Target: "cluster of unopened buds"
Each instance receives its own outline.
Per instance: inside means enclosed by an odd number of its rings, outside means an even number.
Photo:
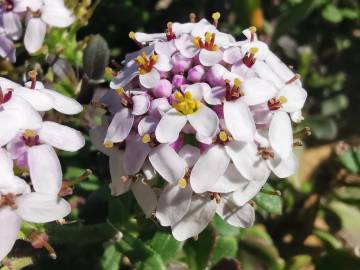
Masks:
[[[13,42],[21,39],[23,35],[23,20],[26,24],[26,28],[24,36],[24,46],[29,53],[35,53],[41,48],[44,41],[47,30],[50,27],[58,27],[62,28],[70,26],[74,21],[74,17],[72,13],[65,5],[63,0],[0,0],[0,57],[6,58],[14,62],[16,58],[15,47]]]
[[[85,142],[84,138],[80,132],[72,128],[50,121],[43,120],[44,113],[53,109],[61,113],[70,115],[77,114],[82,111],[82,107],[78,102],[55,91],[45,88],[44,84],[36,79],[37,73],[32,70],[29,74],[30,81],[26,82],[24,86],[0,77],[0,209],[0,262],[10,252],[16,240],[23,221],[33,223],[45,223],[60,220],[69,214],[71,210],[69,203],[62,197],[68,194],[71,183],[64,181],[60,162],[54,148],[67,151],[76,151],[83,147]],[[46,235],[34,232],[27,236],[27,240],[31,241],[34,247],[43,247],[47,248],[51,256],[55,256],[53,250],[47,241]]]
[[[196,22],[195,14],[191,14],[189,23],[168,23],[165,33],[148,34],[131,32],[129,36],[141,47],[139,51],[126,55],[122,69],[111,82],[109,91],[98,101],[107,111],[103,118],[103,124],[90,132],[94,143],[100,151],[109,156],[112,195],[119,195],[131,190],[147,217],[155,216],[162,226],[170,226],[174,237],[180,241],[198,235],[209,223],[216,214],[233,226],[246,227],[253,225],[255,215],[251,200],[260,190],[272,173],[280,178],[287,178],[297,170],[297,160],[293,150],[294,139],[292,121],[298,123],[303,119],[301,111],[307,96],[299,77],[272,52],[265,43],[258,39],[255,26],[243,30],[244,40],[236,41],[233,36],[220,32],[217,28],[221,14],[217,12],[213,14],[213,24],[205,19]]]

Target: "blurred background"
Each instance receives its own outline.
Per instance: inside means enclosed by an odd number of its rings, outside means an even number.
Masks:
[[[111,198],[108,188],[109,178],[107,158],[95,150],[88,141],[86,148],[76,155],[61,153],[65,179],[75,179],[88,167],[95,173],[86,181],[79,184],[70,198],[74,211],[70,220],[78,220],[74,224],[64,225],[53,224],[40,228],[46,232],[58,255],[58,260],[52,261],[43,250],[34,250],[24,241],[18,241],[13,254],[21,257],[32,256],[28,269],[103,269],[109,270],[126,269],[171,270],[194,269],[295,270],[330,269],[360,270],[360,124],[360,2],[356,0],[105,0],[75,0],[66,2],[75,12],[79,21],[68,30],[53,29],[49,34],[42,52],[30,58],[20,46],[16,65],[0,60],[0,75],[20,80],[25,71],[35,67],[43,72],[41,77],[59,91],[78,98],[86,107],[79,119],[73,118],[59,119],[57,114],[47,116],[77,127],[87,134],[88,129],[100,123],[101,109],[87,104],[107,89],[108,83],[102,80],[106,66],[116,69],[126,53],[136,50],[136,46],[128,36],[129,31],[163,32],[168,21],[186,22],[191,12],[196,13],[198,18],[204,17],[210,19],[213,12],[218,11],[222,13],[220,28],[232,34],[239,39],[244,28],[253,25],[257,27],[261,40],[268,42],[279,57],[298,72],[309,95],[304,111],[305,121],[295,128],[311,127],[311,136],[304,137],[304,145],[296,148],[300,161],[299,173],[287,180],[271,179],[254,201],[257,212],[256,225],[251,228],[238,230],[217,219],[195,240],[190,240],[185,243],[176,242],[166,228],[162,228],[153,220],[146,220],[142,215],[131,194]],[[117,237],[121,230],[125,234],[121,241]]]

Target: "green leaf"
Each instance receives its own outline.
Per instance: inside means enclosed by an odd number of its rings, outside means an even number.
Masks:
[[[213,225],[218,234],[219,234],[222,236],[234,236],[238,235],[240,230],[238,230],[240,229],[230,225],[217,215],[216,214],[212,222]]]
[[[353,151],[350,148],[339,155],[338,158],[342,165],[349,171],[353,173],[355,173],[359,172],[359,167],[356,161]]]
[[[312,134],[318,139],[327,140],[331,140],[335,138],[336,138],[338,131],[337,125],[333,119],[327,117],[321,116],[309,116],[305,122],[304,120],[304,124],[309,126],[312,130]]]
[[[221,259],[226,258],[231,258],[235,257],[238,249],[237,239],[235,237],[231,237],[227,236],[229,237],[221,237],[217,238],[214,250],[212,256],[211,261],[212,265],[214,265],[218,263]]]
[[[182,243],[174,239],[170,233],[163,232],[159,231],[160,232],[156,232],[150,243],[150,245],[154,251],[156,251],[162,258],[165,263],[170,261],[176,257],[179,250],[181,249]]]
[[[107,43],[104,38],[99,35],[94,35],[91,39],[88,45],[85,50],[84,55],[84,71],[91,81],[93,82],[102,81],[105,69],[108,65],[110,57],[110,51]]]
[[[120,266],[120,262],[122,257],[122,255],[117,249],[115,245],[114,244],[109,246],[105,249],[100,261],[101,269],[106,270],[118,270]]]
[[[298,270],[307,269],[307,267],[310,267],[312,266],[312,260],[311,256],[307,255],[299,255],[292,257],[287,263],[285,270]],[[312,268],[308,268],[310,269]]]
[[[334,5],[332,4],[328,4],[322,12],[322,14],[323,18],[333,23],[337,23],[341,22],[343,18],[342,15],[341,11]]]
[[[347,252],[342,250],[335,250],[325,254],[324,256],[320,257],[320,258],[316,264],[316,268],[314,269],[321,270],[335,270],[339,269],[350,270],[356,270],[360,269],[360,258],[351,255]]]
[[[314,228],[313,234],[319,238],[321,240],[326,243],[330,246],[335,249],[339,249],[343,247],[343,246],[340,240],[339,240],[332,234],[326,231],[315,229]]]
[[[321,105],[321,110],[323,115],[332,115],[337,113],[347,108],[349,104],[347,96],[341,94],[329,99],[328,99],[322,102]]]
[[[276,195],[268,194],[275,191],[276,190],[272,187],[268,183],[264,185],[263,190],[256,195],[254,199],[255,202],[257,206],[269,213],[277,215],[282,213],[282,200],[280,196]]]
[[[340,10],[343,17],[349,19],[354,20],[360,18],[360,10],[355,8],[344,8]]]

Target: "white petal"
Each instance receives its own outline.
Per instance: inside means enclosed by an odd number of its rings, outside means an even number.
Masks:
[[[267,80],[273,83],[276,87],[280,89],[281,88],[285,85],[284,84],[280,79],[264,62],[260,60],[256,60],[254,66],[253,64],[252,68],[258,75],[261,79]]]
[[[242,186],[237,190],[231,194],[232,199],[238,206],[242,206],[244,205],[252,199],[258,194],[265,183],[267,179],[260,181],[255,180],[245,181],[244,181]]]
[[[273,85],[269,82],[265,80],[257,78],[251,78],[249,79],[244,81],[242,85],[242,89],[244,93],[244,95],[242,98],[244,102],[250,106],[260,104],[266,102],[270,99],[276,96],[277,91]]]
[[[179,241],[183,241],[191,237],[196,236],[205,229],[214,216],[216,211],[217,205],[215,201],[207,197],[193,196],[189,209],[185,216],[178,222],[172,226],[172,233],[175,239]]]
[[[254,143],[249,143],[229,142],[225,147],[227,153],[231,158],[234,164],[239,171],[246,179],[250,180],[265,181],[269,176],[271,171],[270,170],[264,161],[257,153],[258,152],[257,147]]]
[[[265,59],[266,65],[267,63],[269,67],[285,82],[286,82],[293,78],[294,74],[295,75],[293,71],[280,60],[274,53],[270,52]]]
[[[204,92],[204,99],[208,104],[213,105],[221,105],[224,98],[225,98],[226,94],[226,88],[223,86],[217,86],[215,87],[214,87],[205,91]]]
[[[0,137],[0,146],[3,146],[10,142],[17,134],[21,126],[22,118],[22,117],[21,113],[16,110],[7,110],[5,111],[1,111],[0,114],[0,124],[1,128]]]
[[[185,91],[189,91],[192,95],[193,98],[196,99],[201,100],[203,97],[204,93],[211,90],[210,86],[206,83],[193,83],[195,84],[188,85],[184,85],[184,87]]]
[[[124,163],[123,161],[124,169],[124,173],[127,175],[133,175],[139,172],[145,161],[148,155],[151,150],[150,146],[147,144],[142,143],[141,137],[137,135],[133,134],[130,134],[126,140],[126,145]]]
[[[21,97],[31,104],[35,110],[43,112],[43,111],[47,111],[52,109],[54,105],[54,102],[53,98],[49,95],[45,93],[41,92],[37,90],[33,90],[28,88],[23,87],[19,87],[19,88],[14,89],[14,94],[19,96]]]
[[[241,48],[243,55],[245,55],[250,49],[251,48],[257,48],[258,50],[258,51],[255,57],[256,57],[257,60],[263,60],[269,55],[270,51],[267,44],[263,42],[259,41],[252,41],[254,42],[245,43]]]
[[[301,111],[296,111],[290,114],[291,119],[294,123],[298,123],[297,124],[302,122],[304,119],[304,118]]]
[[[8,79],[0,77],[0,87],[1,87],[3,91],[7,89],[14,89],[18,87],[20,87],[22,86]]]
[[[175,40],[175,44],[177,48],[184,57],[191,58],[195,57],[200,51],[194,44],[193,41],[193,37],[189,35],[183,35],[181,36]]]
[[[245,204],[244,206],[240,207],[236,206],[231,200],[224,198],[223,197],[217,209],[216,213],[225,221],[231,225],[237,227],[244,228],[252,226],[254,222],[255,218],[255,212],[253,207],[249,204]]]
[[[158,40],[166,40],[166,34],[164,33],[158,33],[150,34],[141,32],[137,32],[136,31],[135,36],[136,41],[137,41],[141,43],[146,43]]]
[[[2,186],[2,184],[12,180],[13,176],[14,178],[13,167],[13,162],[10,157],[10,156],[5,149],[1,148],[0,149],[0,186]]]
[[[9,207],[5,207],[0,209],[0,221],[1,225],[0,236],[0,261],[2,261],[8,254],[11,250],[17,238],[17,234],[20,229],[21,222],[21,218],[17,215],[17,213],[10,208]]]
[[[218,181],[208,190],[212,192],[223,193],[227,193],[235,191],[241,188],[242,186],[246,185],[249,181],[242,176],[233,164],[229,164],[229,165],[225,173],[219,177]]]
[[[97,150],[108,156],[110,155],[113,150],[112,148],[107,148],[103,145],[108,127],[109,126],[103,125],[101,126],[99,126],[90,130],[89,129],[89,134],[91,141]]]
[[[187,144],[180,149],[180,150],[178,154],[186,163],[188,168],[192,168],[199,158],[200,156],[200,149],[194,146]]]
[[[123,176],[126,176],[123,167],[124,152],[120,150],[117,150],[112,152],[109,158],[109,166],[111,178],[111,182],[110,187],[112,196],[118,196],[123,194],[127,192],[130,188],[131,184],[131,180],[123,181],[126,180]]]
[[[43,145],[33,146],[28,149],[28,160],[30,175],[35,191],[38,192],[57,195],[61,189],[62,181],[62,171],[60,163],[55,151],[50,145]]]
[[[270,144],[272,148],[282,159],[287,159],[290,154],[292,150],[293,138],[292,128],[290,119],[289,115],[285,112],[278,111],[274,113],[274,114],[269,127],[269,138]]]
[[[153,88],[157,85],[160,80],[160,74],[157,70],[153,68],[151,71],[145,74],[140,74],[139,77],[140,84],[144,87],[149,89]]]
[[[187,118],[194,129],[201,135],[207,137],[212,137],[215,133],[217,130],[219,124],[219,120],[217,115],[213,110],[206,106],[202,104],[200,108],[195,113],[187,115]]]
[[[159,120],[152,116],[146,116],[139,122],[138,127],[138,132],[140,136],[142,136],[146,134],[149,134],[155,131],[156,128],[159,121]]]
[[[243,56],[240,48],[238,47],[233,47],[224,51],[223,58],[223,60],[227,63],[232,65],[234,64],[243,58]]]
[[[209,148],[207,152],[202,155],[194,166],[191,173],[190,180],[191,185],[193,189],[196,193],[202,193],[208,191],[218,180],[225,172],[229,164],[230,160],[223,147],[219,145],[215,145]]]
[[[71,208],[68,202],[64,199],[60,198],[56,195],[44,194],[34,192],[28,194],[17,197],[16,202],[18,208],[15,210],[21,218],[28,222],[41,223],[45,223],[61,219],[70,214]]]
[[[167,181],[171,183],[175,183],[181,178],[185,175],[187,165],[185,161],[177,154],[173,148],[166,144],[161,144],[152,150],[149,155],[149,160],[156,171]]]
[[[2,19],[3,25],[7,35],[8,36],[13,40],[17,40],[21,38],[22,34],[22,26],[21,22],[20,17],[19,15],[13,12],[5,12],[3,13],[2,14]]]
[[[162,117],[157,127],[155,132],[156,138],[160,143],[167,143],[174,142],[178,137],[180,132],[187,122],[187,117],[183,115],[176,111],[176,109],[171,109],[164,115]]]
[[[280,178],[286,178],[293,175],[296,171],[298,168],[298,161],[296,156],[294,153],[290,153],[290,155],[285,159],[280,159],[279,157],[275,156],[275,158],[267,161],[269,166],[275,175]]]
[[[205,49],[201,49],[200,51],[199,58],[200,63],[205,66],[212,66],[218,63],[222,60],[223,56],[223,54],[221,50],[214,51],[210,51]]]
[[[135,62],[134,60],[130,60],[123,69],[117,74],[116,78],[113,79],[110,84],[110,88],[115,89],[115,90],[121,87],[125,87],[126,86],[139,74],[138,70],[138,66]],[[135,53],[138,55],[138,52]]]
[[[157,202],[156,196],[153,190],[146,184],[145,185],[142,181],[138,181],[132,185],[131,188],[135,198],[142,209],[144,213],[147,218],[151,217],[155,210]]]
[[[294,84],[289,84],[291,85],[287,85],[283,88],[281,90],[278,95],[280,98],[280,96],[284,96],[287,100],[287,102],[283,104],[282,105],[281,110],[291,113],[298,111],[300,111],[303,107],[307,97],[307,92],[302,88]]]
[[[168,56],[160,54],[158,55],[157,56],[157,61],[155,65],[153,66],[158,70],[164,72],[170,71],[172,68],[171,60]]]
[[[61,150],[73,152],[77,151],[82,148],[85,144],[85,140],[82,134],[78,131],[74,129],[54,122],[48,121],[44,121],[42,127],[38,132],[39,137],[41,142],[51,145],[56,148]]]
[[[114,117],[111,122],[108,129],[105,140],[110,140],[113,142],[121,142],[125,140],[129,134],[131,130],[134,121],[134,117],[131,113],[130,109],[126,108],[122,108],[121,110],[114,115]]]
[[[46,31],[46,24],[39,18],[31,18],[28,22],[24,38],[24,43],[26,50],[30,53],[34,53],[38,51],[42,46],[45,37]]]
[[[162,54],[168,56],[166,57],[171,57],[172,54],[175,53],[176,49],[175,45],[174,40],[169,41],[161,42],[163,41],[157,41],[155,44],[155,49],[156,53],[160,55]]]
[[[187,34],[191,33],[191,32],[195,25],[195,23],[180,23],[176,22],[172,24],[172,29],[176,36],[183,36],[183,34]]]
[[[177,184],[171,185],[169,183],[161,193],[156,211],[156,216],[162,226],[169,226],[173,225],[179,221],[185,215],[189,208],[191,202],[192,192],[190,185],[188,185],[184,188],[180,188]]]
[[[65,8],[64,1],[44,0],[44,7],[42,10],[42,14],[41,18],[49,25],[57,27],[68,27],[74,22],[75,18],[69,9]]]
[[[43,89],[38,91],[48,94],[52,96],[54,100],[54,105],[53,105],[55,110],[61,113],[69,115],[72,115],[80,113],[83,109],[82,105],[74,99],[63,95],[57,92],[57,91],[47,89]]]
[[[141,95],[135,95],[132,97],[133,105],[132,113],[135,115],[141,115],[145,114],[148,110],[150,106],[150,100],[149,96],[144,94],[139,94]]]
[[[249,142],[253,141],[254,136],[256,129],[253,119],[252,115],[248,106],[240,98],[236,101],[224,101],[224,117],[226,126],[234,138],[236,140],[245,142]]]

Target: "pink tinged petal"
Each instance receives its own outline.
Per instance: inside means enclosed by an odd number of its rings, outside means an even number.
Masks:
[[[54,105],[54,100],[51,95],[36,90],[32,90],[24,87],[17,87],[19,88],[15,88],[13,94],[21,97],[31,104],[34,109],[42,112],[47,111],[52,109]]]
[[[284,82],[286,82],[293,78],[294,74],[295,75],[293,71],[280,60],[274,53],[270,52],[266,58],[265,57],[265,62]]]
[[[236,191],[231,194],[232,199],[236,205],[241,206],[245,205],[248,202],[252,199],[258,194],[265,183],[267,179],[260,181],[253,180],[247,181],[242,182],[242,184]]]
[[[170,143],[176,141],[178,137],[180,132],[187,122],[187,117],[183,115],[176,111],[176,109],[171,109],[164,115],[162,117],[157,127],[155,132],[156,138],[160,143]]]
[[[249,180],[264,181],[268,178],[271,172],[266,163],[258,154],[257,146],[253,143],[229,142],[225,147],[226,152],[231,158],[235,166],[238,170],[245,178]]]
[[[115,143],[124,141],[126,139],[130,132],[134,121],[134,117],[131,113],[130,109],[126,108],[122,108],[121,110],[114,115],[114,117],[111,122],[108,129],[105,140],[110,140]]]
[[[210,51],[205,49],[201,49],[200,51],[199,58],[200,63],[205,66],[212,66],[218,63],[222,60],[223,54],[221,50],[214,51]]]
[[[221,86],[217,86],[215,87],[204,91],[204,99],[208,104],[213,105],[221,105],[223,100],[224,99],[226,95],[226,91],[225,87]]]
[[[171,60],[168,56],[160,54],[158,54],[157,57],[157,61],[155,65],[154,66],[157,70],[163,72],[167,72],[171,70],[172,68]]]
[[[17,134],[18,133],[21,126],[22,117],[21,113],[16,110],[7,110],[5,111],[1,111],[0,114],[0,124],[1,128],[0,137],[0,146],[3,146],[10,142]],[[8,124],[11,123],[13,124]]]
[[[268,81],[257,78],[251,78],[249,79],[244,81],[242,85],[242,89],[244,93],[244,95],[242,98],[244,102],[250,106],[260,104],[266,102],[270,99],[276,96],[277,91],[275,87],[269,82]]]
[[[132,114],[135,115],[141,115],[145,114],[148,110],[150,106],[150,99],[148,95],[146,94],[142,95],[136,95],[132,97],[133,105]]]
[[[147,218],[151,217],[155,210],[157,203],[157,199],[155,194],[153,190],[146,184],[141,181],[136,181],[131,187],[131,189],[137,202],[142,209],[144,213]]]
[[[200,149],[194,146],[186,144],[180,150],[178,154],[186,163],[188,168],[192,168],[200,157]]]
[[[291,176],[297,171],[298,167],[298,161],[296,155],[292,153],[285,159],[280,159],[279,157],[275,156],[275,158],[267,161],[268,165],[276,176],[280,178],[286,178]]]
[[[269,127],[269,138],[270,144],[273,150],[279,155],[281,159],[287,159],[290,154],[292,150],[293,138],[292,126],[289,115],[285,112],[278,111],[274,113],[274,114]]]
[[[235,140],[245,142],[249,142],[253,141],[256,128],[253,119],[252,115],[248,106],[240,99],[234,101],[228,101],[224,102],[224,115],[225,123],[227,128],[230,132]]]
[[[13,40],[17,40],[21,38],[22,34],[22,26],[21,22],[20,17],[19,15],[13,12],[4,12],[2,15],[2,19],[4,28],[7,35],[8,36]]]
[[[48,94],[48,95],[52,96],[52,97],[54,101],[54,105],[53,106],[55,110],[61,113],[69,115],[72,115],[80,113],[83,109],[82,105],[74,99],[63,95],[53,90],[47,89],[43,89],[38,91]]]
[[[157,85],[160,80],[160,72],[153,68],[151,71],[145,74],[140,74],[139,77],[140,84],[144,87],[149,89],[153,88]]]
[[[246,179],[241,175],[233,164],[229,164],[228,168],[227,169],[224,174],[220,176],[218,180],[218,181],[208,190],[212,192],[223,193],[227,193],[235,191],[239,189],[250,181]]]
[[[230,70],[231,70],[231,72],[240,76],[243,78],[252,78],[256,76],[256,75],[255,71],[251,68],[247,67],[241,60],[233,65],[232,66]]]
[[[69,26],[74,22],[75,18],[70,10],[64,5],[64,1],[60,0],[44,0],[44,4],[45,4],[42,10],[42,15],[41,17],[48,25],[58,27],[64,28]]]
[[[144,144],[139,136],[134,134],[130,134],[126,141],[126,146],[124,159],[123,163],[125,176],[126,175],[133,175],[139,172],[151,150],[150,146],[148,144]]]
[[[236,63],[237,62],[242,59],[243,55],[240,48],[238,47],[233,47],[224,51],[223,56],[223,60],[227,63],[232,65]]]
[[[16,61],[16,50],[13,41],[11,40],[7,37],[3,35],[0,35],[0,57],[2,57],[9,61],[14,62]]]
[[[2,261],[8,254],[11,250],[14,245],[16,240],[17,240],[17,234],[20,229],[21,222],[21,218],[17,215],[17,213],[10,208],[9,207],[5,207],[0,209],[0,222],[1,226],[0,235],[0,261]]]
[[[54,122],[48,121],[44,121],[42,127],[38,132],[39,137],[41,142],[51,145],[56,148],[61,150],[73,152],[77,151],[82,148],[85,144],[85,140],[82,134],[78,131],[74,129]]]
[[[132,181],[123,177],[126,176],[126,175],[123,168],[124,152],[119,150],[117,150],[112,152],[109,158],[109,164],[111,179],[110,187],[112,196],[118,196],[123,194],[127,192],[130,188]]]
[[[155,50],[158,55],[166,55],[167,57],[171,57],[172,54],[175,53],[176,49],[174,40],[170,40],[172,41],[164,41],[166,42],[159,41],[155,42]]]
[[[216,213],[225,221],[229,224],[236,227],[243,228],[249,227],[252,226],[255,220],[255,211],[253,207],[249,204],[245,204],[244,206],[240,207],[235,205],[232,201],[225,197],[223,197],[217,209]]]
[[[264,62],[260,60],[256,60],[254,66],[253,64],[252,68],[261,79],[267,80],[271,82],[278,88],[282,88],[284,85],[284,84],[280,79]]]
[[[89,135],[92,143],[98,151],[99,151],[108,156],[111,154],[114,149],[110,148],[110,149],[103,146],[105,145],[103,145],[108,127],[106,126],[99,126],[95,128],[94,128],[89,131]]]
[[[219,119],[217,115],[213,110],[208,107],[204,105],[201,105],[201,107],[195,113],[187,115],[187,119],[188,119],[192,127],[201,135],[207,137],[212,137],[215,133],[217,130],[219,123]]]
[[[205,153],[201,156],[194,166],[191,173],[190,180],[191,185],[193,189],[196,193],[202,193],[208,191],[219,179],[225,172],[228,167],[230,160],[223,147],[219,145],[214,145]]]
[[[46,24],[39,18],[31,18],[28,22],[24,38],[24,43],[26,50],[30,53],[34,53],[38,51],[42,46],[45,37],[46,31]]]
[[[166,79],[163,79],[158,82],[158,83],[152,90],[152,92],[155,96],[156,97],[160,98],[165,97],[169,97],[171,94],[172,90],[172,86],[171,82]]]
[[[110,88],[115,89],[115,90],[121,87],[125,87],[126,86],[139,74],[138,69],[138,65],[133,61],[135,60],[131,60],[131,61],[127,63],[124,69],[117,74],[116,78],[113,79],[110,84]]]
[[[253,115],[255,123],[258,129],[259,128],[265,128],[267,129],[271,120],[272,116],[272,112],[270,111],[268,106],[267,103],[263,103],[263,104],[256,105],[251,107],[251,111]]]
[[[149,134],[155,131],[157,125],[159,121],[158,119],[152,116],[146,116],[139,122],[138,127],[138,132],[140,136],[144,136],[145,134]]]
[[[281,96],[285,97],[287,101],[286,102],[282,104],[281,110],[291,113],[298,111],[300,111],[303,107],[307,97],[307,92],[302,88],[293,84],[289,84],[291,85],[287,85],[283,88],[282,88],[278,94],[278,97],[282,97]]]
[[[195,46],[193,42],[193,37],[189,35],[183,35],[181,36],[175,40],[175,45],[180,52],[184,57],[191,58],[195,57],[200,51],[200,49]]]
[[[173,148],[166,144],[161,144],[155,148],[150,152],[149,156],[149,160],[152,165],[156,171],[160,174],[160,176],[170,183],[175,183],[185,175],[187,165],[185,161],[177,154]]]
[[[26,221],[30,222],[39,223],[45,223],[50,222],[61,219],[70,214],[71,210],[70,204],[65,200],[61,198],[56,195],[49,194],[45,194],[34,192],[27,194],[17,197],[16,202],[18,208],[15,210],[20,217]]]
[[[188,185],[184,188],[180,188],[177,184],[171,185],[169,183],[161,193],[158,203],[156,211],[156,217],[159,221],[162,226],[170,226],[175,224],[181,219],[182,219],[188,210],[191,202],[192,192],[190,185]]]
[[[31,180],[33,185],[36,192],[47,194],[52,194],[57,195],[61,189],[63,176],[61,167],[60,162],[54,150],[51,146],[45,144],[43,145],[33,146],[28,149],[28,162]]]
[[[191,32],[192,36],[197,37],[195,36],[204,37],[206,33],[207,32],[215,33],[218,32],[218,31],[215,26],[205,19],[202,19],[194,25],[194,27]]]
[[[217,207],[217,203],[213,200],[206,196],[207,197],[193,196],[189,209],[183,218],[178,222],[172,226],[172,233],[175,239],[179,241],[183,241],[191,237],[196,236],[205,229],[214,216],[216,212]]]

